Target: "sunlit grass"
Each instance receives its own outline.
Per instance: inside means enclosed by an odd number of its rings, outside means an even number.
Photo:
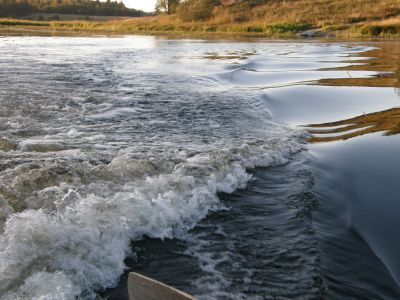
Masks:
[[[400,14],[400,6],[398,0],[300,0],[294,1],[273,2],[270,4],[257,7],[252,10],[252,20],[258,20],[262,19],[268,22],[276,22],[283,20],[288,23],[309,23],[317,26],[350,24],[369,21],[386,19],[396,16]]]
[[[400,17],[396,17],[398,18],[392,18],[387,20],[377,21],[362,25],[354,28],[355,33],[360,35],[377,36],[383,36],[381,37],[390,36],[399,36],[400,38]]]

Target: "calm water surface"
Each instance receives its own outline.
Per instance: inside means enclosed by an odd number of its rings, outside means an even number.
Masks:
[[[400,109],[400,42],[232,41],[169,40],[150,37],[0,37],[0,299],[127,299],[126,273],[137,271],[195,295],[199,299],[400,299],[399,187]]]

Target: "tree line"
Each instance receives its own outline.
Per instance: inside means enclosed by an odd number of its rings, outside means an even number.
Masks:
[[[128,8],[121,2],[108,0],[104,2],[98,0],[94,1],[90,0],[0,0],[0,17],[18,17],[28,15],[34,13],[44,13],[67,14],[91,15],[106,16],[130,16],[135,17],[144,15],[143,11]]]

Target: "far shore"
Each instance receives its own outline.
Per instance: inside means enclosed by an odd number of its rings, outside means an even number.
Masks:
[[[29,33],[36,34],[44,33],[53,34],[71,35],[78,34],[143,34],[148,35],[217,38],[233,37],[254,38],[375,38],[396,39],[400,38],[400,20],[373,22],[369,22],[330,26],[319,26],[310,24],[280,23],[259,25],[246,23],[213,25],[208,22],[184,23],[161,17],[123,18],[100,20],[95,17],[90,17],[94,20],[39,21],[29,19],[0,19],[0,33],[19,34]]]

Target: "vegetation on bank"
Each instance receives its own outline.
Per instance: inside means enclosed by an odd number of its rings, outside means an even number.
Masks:
[[[371,22],[352,28],[348,31],[354,35],[371,36],[378,36],[389,37],[391,36],[396,37],[400,37],[400,17],[392,18],[387,20]]]
[[[102,22],[81,21],[59,22],[55,21],[45,22],[33,22],[1,19],[0,25],[7,26],[15,26],[21,28],[58,30],[118,33],[155,33],[225,35],[234,35],[268,37],[291,37],[297,34],[307,31],[313,36],[331,34],[343,37],[370,37],[374,36],[387,37],[400,37],[400,9],[399,0],[285,0],[242,0],[188,0],[181,3],[176,0],[159,0],[157,9],[161,15],[140,18],[121,20],[113,20]]]

